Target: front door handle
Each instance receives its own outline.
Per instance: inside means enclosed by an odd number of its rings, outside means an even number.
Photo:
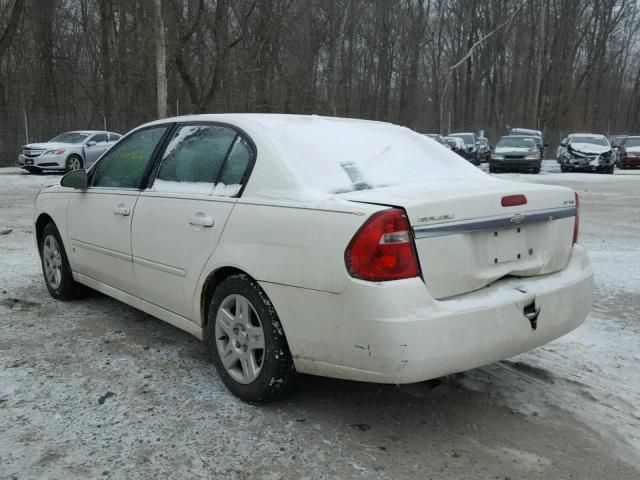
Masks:
[[[121,204],[116,207],[114,207],[113,212],[116,215],[126,216],[130,215],[130,209]]]
[[[214,220],[212,216],[206,216],[202,213],[198,213],[190,218],[189,223],[194,226],[211,227],[214,225]]]

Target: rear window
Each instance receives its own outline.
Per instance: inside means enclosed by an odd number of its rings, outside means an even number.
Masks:
[[[406,128],[384,123],[311,117],[284,120],[277,122],[270,121],[261,124],[280,157],[306,188],[326,193],[337,193],[422,182],[441,179],[477,178],[486,175],[448,149],[420,134]]]
[[[496,146],[498,148],[512,147],[517,148],[533,148],[537,147],[532,138],[512,137],[502,137]]]

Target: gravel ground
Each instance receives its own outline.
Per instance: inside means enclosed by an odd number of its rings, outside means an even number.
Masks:
[[[0,240],[0,479],[160,478],[166,479],[405,478],[436,479],[631,479],[640,477],[640,246],[640,170],[607,175],[559,173],[555,162],[547,161],[542,175],[500,175],[514,179],[571,186],[582,195],[582,243],[588,247],[596,274],[596,300],[591,315],[580,328],[555,342],[514,358],[448,378],[436,389],[423,384],[396,387],[306,377],[301,391],[284,401],[263,407],[247,406],[230,395],[217,377],[203,345],[186,333],[98,293],[87,300],[59,303],[46,292],[33,239],[31,209],[37,189],[58,182],[60,175],[30,176],[16,169],[0,169],[0,233],[11,228]]]

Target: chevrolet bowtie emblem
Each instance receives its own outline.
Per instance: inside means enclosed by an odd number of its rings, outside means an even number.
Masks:
[[[512,224],[517,225],[521,224],[525,219],[526,218],[525,215],[519,214],[515,214],[510,220]]]

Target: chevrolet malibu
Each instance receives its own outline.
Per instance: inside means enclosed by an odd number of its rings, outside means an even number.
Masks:
[[[191,333],[208,344],[219,376],[232,393],[251,403],[264,402],[287,393],[302,373],[360,381],[400,384],[427,380],[494,362],[547,343],[577,327],[586,317],[592,301],[592,271],[585,251],[578,243],[578,196],[568,188],[511,182],[489,176],[433,140],[405,128],[385,123],[311,116],[230,114],[180,117],[145,124],[126,135],[89,169],[71,172],[56,186],[42,190],[36,198],[34,218],[45,283],[52,297],[62,300],[80,297],[85,287],[93,288]]]

